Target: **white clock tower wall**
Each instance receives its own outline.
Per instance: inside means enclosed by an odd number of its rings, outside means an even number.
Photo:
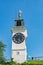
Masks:
[[[23,50],[19,51],[12,51],[12,58],[15,58],[12,60],[18,63],[22,63],[26,61],[27,59],[26,60],[27,57],[26,50],[22,51]]]
[[[15,31],[17,30],[12,30],[12,37],[15,33],[19,32],[23,33],[25,36],[26,38],[27,36],[27,30],[25,29],[26,30],[23,29],[21,30],[19,30]]]
[[[13,60],[19,63],[21,63],[27,60],[26,58],[27,54],[26,55],[26,50],[24,51],[12,51],[13,55],[12,54],[12,58],[15,58]]]

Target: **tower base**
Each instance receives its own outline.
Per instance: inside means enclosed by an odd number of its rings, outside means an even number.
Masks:
[[[27,55],[26,50],[16,51],[17,50],[12,50],[12,57],[14,62],[21,63],[25,62],[27,59]]]

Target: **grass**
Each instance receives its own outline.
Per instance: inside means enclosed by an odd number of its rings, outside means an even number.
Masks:
[[[43,60],[34,60],[26,62],[28,64],[34,64],[43,65]]]
[[[12,61],[10,62],[1,62],[0,65],[43,65],[43,60],[34,60],[30,61],[27,61],[23,63],[20,64]]]

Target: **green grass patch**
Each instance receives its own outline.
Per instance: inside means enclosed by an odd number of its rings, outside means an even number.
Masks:
[[[27,61],[23,63],[20,64],[12,61],[10,62],[1,62],[0,65],[43,65],[43,60],[30,60],[32,61]]]

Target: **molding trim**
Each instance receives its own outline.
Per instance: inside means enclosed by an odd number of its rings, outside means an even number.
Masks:
[[[11,51],[23,51],[27,49],[25,49],[14,49]]]

